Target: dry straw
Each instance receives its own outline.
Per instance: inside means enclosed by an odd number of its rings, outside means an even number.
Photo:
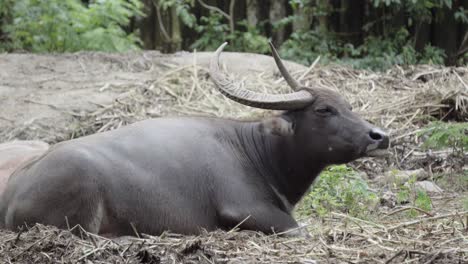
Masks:
[[[322,263],[468,263],[468,212],[447,205],[446,197],[441,197],[441,205],[434,205],[435,210],[410,220],[400,217],[406,209],[399,209],[372,220],[363,220],[340,213],[334,213],[324,218],[308,218],[304,222],[312,235],[310,239],[260,235],[254,232],[206,232],[198,236],[182,236],[166,233],[158,237],[152,236],[114,241],[81,231],[81,236],[74,236],[69,232],[39,225],[19,233],[0,231],[0,256],[2,263],[314,263],[318,261]],[[305,84],[311,87],[325,87],[339,91],[353,106],[355,110],[371,121],[386,128],[396,142],[408,141],[430,117],[468,122],[468,69],[427,66],[419,66],[404,68],[396,67],[384,73],[356,70],[337,65],[320,67],[315,65],[305,71],[293,73]],[[191,65],[181,67],[175,66],[151,82],[128,87],[111,105],[98,106],[98,110],[87,113],[70,113],[77,119],[77,127],[72,133],[60,135],[59,140],[114,129],[127,124],[152,117],[171,115],[198,115],[248,119],[272,114],[270,112],[246,107],[224,98],[215,88],[209,77],[207,70],[195,62]],[[262,73],[244,79],[234,73],[232,77],[259,91],[274,93],[288,92],[288,88],[278,74]],[[16,127],[0,135],[3,139],[14,138],[24,132],[24,128]],[[415,153],[420,153],[416,145],[405,152],[395,152],[399,160],[408,159]],[[44,137],[46,131],[35,131]]]
[[[325,87],[338,91],[352,104],[355,110],[369,120],[387,129],[395,137],[400,138],[417,131],[423,123],[427,122],[429,116],[441,119],[452,119],[468,122],[468,68],[449,68],[429,66],[410,67],[406,69],[396,67],[385,73],[355,70],[337,64],[324,67],[317,67],[311,71],[294,73],[303,83],[310,87]],[[79,135],[93,133],[113,129],[126,124],[151,117],[170,115],[199,115],[246,119],[272,114],[265,111],[247,107],[231,101],[220,94],[215,88],[206,69],[195,64],[173,68],[158,78],[154,82],[134,87],[123,93],[112,105],[104,106],[95,112],[80,117]],[[290,90],[279,75],[263,72],[247,79],[232,73],[232,77],[238,80],[248,87],[260,91],[272,93],[284,93]]]
[[[306,224],[312,232],[312,238],[292,237],[272,235],[267,236],[254,232],[245,231],[215,232],[204,232],[198,236],[183,236],[164,232],[161,236],[126,237],[113,240],[88,233],[78,226],[71,228],[79,234],[75,236],[68,231],[37,225],[25,232],[15,233],[6,231],[0,232],[0,236],[3,242],[0,246],[0,253],[3,263],[466,263],[468,259],[467,227],[463,221],[468,215],[467,211],[420,218],[404,222],[381,221],[377,223],[352,217],[341,213],[333,213],[328,217],[321,219],[308,219]]]

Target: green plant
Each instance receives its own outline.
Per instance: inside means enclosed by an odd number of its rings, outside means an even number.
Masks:
[[[209,17],[204,16],[200,18],[200,24],[195,26],[196,31],[201,35],[191,46],[191,48],[202,50],[215,50],[226,38],[229,33],[229,26],[225,23],[223,23],[223,16],[216,12],[211,12]]]
[[[452,9],[453,4],[453,0],[413,0],[409,1],[395,0],[371,0],[375,8],[380,8],[384,7],[394,11],[402,11],[406,13],[408,18],[408,24],[411,25],[413,21],[422,22],[430,22],[432,18],[431,12],[436,9],[440,9],[445,8]],[[391,20],[394,18],[390,16],[382,18],[385,20]]]
[[[23,49],[35,52],[59,52],[85,50],[122,51],[138,49],[139,40],[134,33],[128,34],[122,29],[130,23],[130,17],[144,15],[140,10],[142,6],[139,0],[100,0],[92,1],[87,7],[77,0],[52,0],[48,1],[30,0],[17,0],[11,8],[12,21],[3,27],[9,39],[9,49]]]
[[[297,32],[292,33],[289,39],[284,42],[280,49],[280,53],[285,59],[289,59],[304,64],[309,65],[319,56],[324,58],[322,62],[329,60],[336,60],[339,54],[342,49],[338,40],[331,35],[317,30],[309,30],[311,31]]]
[[[459,21],[464,24],[468,24],[468,10],[466,10],[462,7],[458,7],[460,8],[455,12],[454,16],[457,21]]]
[[[398,191],[396,196],[398,204],[402,204],[409,203],[413,206],[428,212],[432,210],[432,201],[430,197],[427,192],[415,186],[416,179],[415,175],[409,179],[407,183],[403,184],[401,183],[396,183],[396,188],[397,186]],[[409,217],[415,217],[419,215],[419,211],[411,209],[406,212]]]
[[[9,14],[10,14],[13,4],[14,6],[15,1],[13,0],[0,0],[0,26],[1,26],[7,23],[10,18]]]
[[[446,57],[445,51],[440,48],[429,45],[424,46],[424,50],[419,59],[419,63],[426,64],[444,65],[444,60]]]
[[[405,25],[394,25],[392,21],[393,15],[384,15],[364,25],[363,29],[367,36],[362,44],[356,46],[343,40],[340,35],[336,34],[327,27],[326,17],[335,12],[341,12],[334,9],[326,1],[293,0],[289,1],[293,10],[301,9],[314,19],[313,29],[306,28],[293,32],[288,39],[282,46],[280,50],[283,57],[304,64],[311,64],[319,55],[323,58],[320,63],[339,60],[354,67],[375,70],[386,70],[394,65],[431,64],[443,64],[446,57],[445,53],[442,49],[429,45],[425,46],[423,50],[417,51],[415,47],[415,35],[409,33],[408,28],[415,24],[416,32],[423,22],[428,23],[433,18],[431,8],[452,8],[452,1],[429,0],[425,1],[377,0],[371,1],[375,8],[374,12],[385,10],[384,14],[394,14],[398,13],[409,14]],[[274,25],[273,29],[285,26],[305,18],[301,16],[295,15],[283,19]],[[458,10],[457,15],[459,21],[464,19],[464,10]]]
[[[423,129],[419,134],[419,136],[427,137],[423,145],[426,148],[440,149],[443,148],[452,148],[455,155],[459,156],[463,156],[466,150],[468,150],[468,123],[464,122],[458,123],[449,123],[437,121],[438,122],[433,122]]]
[[[408,65],[421,63],[432,64],[443,64],[445,56],[444,50],[428,45],[427,45],[421,53],[417,52],[413,47],[409,33],[406,29],[402,28],[387,38],[380,36],[379,37],[371,36],[367,37],[362,45],[356,48],[352,47],[348,48],[347,54],[350,54],[349,58],[344,60],[347,63],[357,68],[361,68],[377,70],[384,70],[396,64],[401,65]]]
[[[152,0],[155,1],[163,10],[167,10],[171,7],[175,7],[176,9],[176,15],[179,17],[183,24],[190,28],[194,28],[196,24],[196,19],[195,15],[189,10],[194,6],[194,0]]]
[[[377,196],[369,190],[368,186],[365,180],[361,178],[359,174],[345,165],[331,166],[323,171],[309,193],[305,196],[296,210],[296,214],[303,216],[311,214],[314,210],[319,216],[323,216],[332,211],[340,211],[348,213],[355,216],[366,217],[371,209],[368,208],[373,208],[378,202]]]
[[[195,27],[200,36],[197,41],[192,44],[191,48],[202,50],[214,50],[223,42],[228,40],[229,44],[226,48],[226,50],[241,52],[268,53],[269,49],[268,40],[256,27],[249,26],[245,20],[238,21],[235,32],[230,32],[229,25],[223,22],[224,18],[218,12],[211,12],[209,17],[201,17],[201,23]]]

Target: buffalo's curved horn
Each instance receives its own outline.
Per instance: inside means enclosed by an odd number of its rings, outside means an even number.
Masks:
[[[240,83],[235,83],[226,75],[220,71],[218,62],[219,60],[219,55],[227,44],[226,41],[217,49],[210,62],[210,75],[217,88],[219,89],[221,93],[232,100],[245,105],[258,108],[274,110],[291,110],[303,108],[309,105],[313,101],[313,97],[310,92],[303,90],[285,94],[267,94],[250,91],[240,86]]]
[[[281,74],[291,88],[295,91],[299,90],[301,86],[298,81],[295,80],[289,73],[282,62],[281,58],[280,58],[278,53],[272,42],[270,40],[269,44],[272,52],[273,57],[278,68]]]

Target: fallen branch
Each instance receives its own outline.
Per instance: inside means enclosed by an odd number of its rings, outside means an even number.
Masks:
[[[440,219],[452,217],[457,216],[468,215],[468,211],[463,211],[465,212],[460,212],[448,214],[444,214],[442,215],[436,216],[429,218],[424,218],[422,219],[405,222],[389,228],[388,227],[387,231],[390,232],[397,229],[414,225],[425,222],[438,220]]]
[[[415,210],[417,211],[425,214],[432,217],[434,216],[433,214],[426,211],[417,207],[411,206],[406,207],[400,208],[387,214],[386,215],[386,216],[390,216],[404,211],[411,210]]]

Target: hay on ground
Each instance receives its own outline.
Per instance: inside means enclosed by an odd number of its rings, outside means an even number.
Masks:
[[[276,263],[380,263],[468,263],[468,213],[461,208],[460,196],[446,193],[440,197],[433,197],[433,211],[411,219],[403,217],[406,210],[415,209],[410,207],[396,208],[391,211],[380,210],[374,219],[362,220],[340,213],[333,213],[323,218],[310,217],[301,221],[311,233],[312,238],[267,236],[254,232],[206,232],[199,236],[180,236],[168,233],[158,237],[150,236],[115,241],[81,231],[81,238],[65,231],[39,225],[19,233],[0,230],[0,261],[7,263]],[[392,158],[379,164],[377,160],[365,159],[354,165],[363,169],[367,167],[373,169],[394,166],[399,168],[421,166],[413,161],[425,154],[415,133],[431,118],[468,122],[468,68],[452,68],[428,66],[396,67],[384,73],[356,70],[337,65],[311,67],[308,71],[292,73],[305,84],[312,87],[325,87],[336,90],[345,96],[359,113],[372,122],[387,129],[393,138]],[[246,119],[270,115],[270,111],[249,108],[228,100],[217,91],[209,78],[207,69],[201,67],[194,61],[193,65],[181,67],[176,66],[155,80],[130,87],[103,87],[103,89],[122,89],[121,95],[110,105],[98,105],[96,111],[69,113],[76,118],[76,127],[56,138],[61,140],[113,129],[139,120],[168,115],[202,115]],[[262,73],[246,78],[231,73],[232,77],[242,81],[246,86],[255,90],[273,93],[289,92],[289,88],[277,73]],[[28,131],[28,125],[1,132],[1,138],[12,139]],[[47,131],[39,129],[33,131],[37,137]]]
[[[353,106],[356,111],[370,121],[386,129],[397,139],[404,137],[405,133],[417,131],[423,123],[427,123],[429,116],[443,120],[468,121],[468,68],[452,68],[429,66],[416,66],[405,69],[397,67],[384,73],[356,70],[337,65],[318,67],[310,71],[293,73],[301,82],[310,87],[323,87],[335,90],[344,96]],[[112,129],[138,120],[167,115],[200,115],[244,119],[271,114],[271,112],[247,107],[227,99],[216,89],[209,77],[208,70],[194,63],[193,65],[174,68],[158,78],[154,82],[134,87],[125,92],[111,105],[103,106],[98,111],[77,116],[80,120],[80,134],[89,134]],[[284,93],[290,91],[278,73],[261,73],[249,79],[230,73],[232,77],[251,90],[273,93]]]
[[[464,212],[437,214],[403,222],[396,222],[389,220],[376,223],[352,217],[339,213],[334,213],[323,219],[308,219],[306,225],[312,232],[312,238],[266,235],[249,231],[238,232],[234,230],[228,231],[205,232],[198,236],[182,236],[165,232],[160,236],[126,237],[110,239],[87,233],[78,226],[72,228],[78,235],[73,235],[68,231],[37,225],[24,232],[15,233],[0,230],[0,236],[3,240],[0,246],[0,253],[3,263],[446,263],[468,263],[468,246],[466,220],[468,212]]]

